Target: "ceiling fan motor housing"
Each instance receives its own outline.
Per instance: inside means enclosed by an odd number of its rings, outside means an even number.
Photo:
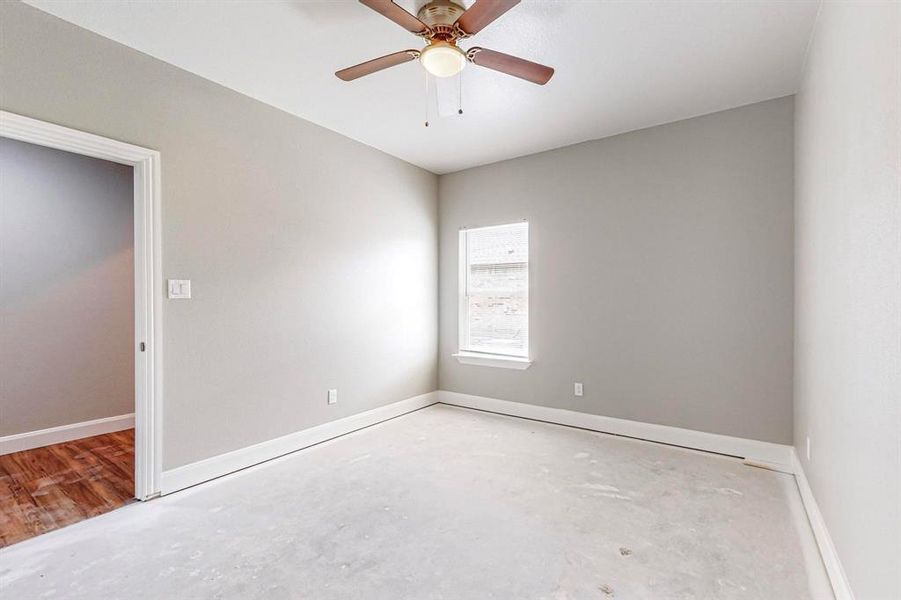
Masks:
[[[466,10],[462,4],[451,0],[433,0],[422,5],[417,12],[417,17],[431,29],[429,38],[446,41],[450,41],[464,37],[469,37],[459,27],[455,26],[456,21]]]

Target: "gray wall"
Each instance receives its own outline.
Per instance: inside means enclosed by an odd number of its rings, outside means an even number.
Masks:
[[[797,99],[796,142],[796,302],[795,443],[805,471],[857,600],[901,599],[901,3],[838,3],[828,2],[822,6],[808,58],[803,84]],[[811,460],[806,459],[806,439],[811,441]]]
[[[172,468],[436,389],[437,255],[436,177],[428,172],[19,3],[0,2],[0,108],[158,150],[162,155],[163,276],[193,280],[193,300],[164,301],[164,469]],[[339,388],[339,404],[327,406],[326,390]]]
[[[133,168],[0,137],[0,436],[30,431],[134,412],[134,365]]]
[[[460,172],[440,177],[440,327],[439,380],[441,389],[781,443],[792,442],[792,261],[793,99],[784,98]],[[457,232],[460,227],[514,222],[523,218],[530,221],[530,345],[534,363],[526,372],[459,364],[451,356],[457,346]],[[573,382],[584,382],[584,398],[573,397]]]

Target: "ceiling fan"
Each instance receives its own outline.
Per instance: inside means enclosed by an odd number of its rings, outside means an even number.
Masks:
[[[476,0],[467,10],[461,5],[463,0],[433,0],[424,4],[414,16],[391,0],[358,0],[363,4],[396,23],[408,31],[426,40],[427,44],[422,50],[409,49],[383,56],[336,72],[336,76],[347,82],[410,61],[418,59],[428,72],[437,77],[450,77],[460,72],[468,62],[542,85],[546,84],[555,72],[553,68],[503,53],[479,47],[472,47],[465,51],[457,46],[457,42],[475,35],[520,2],[520,0]]]

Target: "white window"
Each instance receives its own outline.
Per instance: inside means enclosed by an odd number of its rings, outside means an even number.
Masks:
[[[456,356],[461,362],[518,368],[526,368],[529,364],[529,320],[528,301],[529,279],[528,223],[520,222],[512,224],[462,230],[460,236],[459,352]]]

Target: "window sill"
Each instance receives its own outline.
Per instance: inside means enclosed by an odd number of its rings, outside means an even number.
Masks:
[[[485,366],[521,370],[527,369],[533,362],[527,358],[521,357],[494,355],[461,351],[452,355],[462,364]]]

